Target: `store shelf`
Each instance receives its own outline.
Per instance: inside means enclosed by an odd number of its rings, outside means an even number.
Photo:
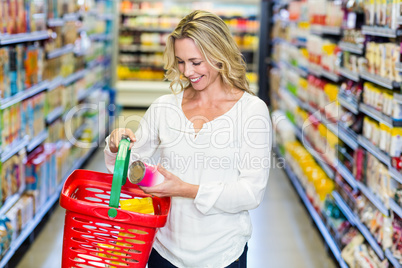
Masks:
[[[375,109],[370,106],[363,103],[360,103],[359,107],[360,111],[378,121],[392,128],[395,127],[401,127],[402,125],[402,120],[396,120],[390,117]]]
[[[48,27],[60,27],[64,25],[65,23],[64,19],[60,18],[51,18],[49,19],[48,19],[47,23]]]
[[[322,67],[318,65],[310,63],[309,64],[309,73],[310,73],[318,77],[320,77],[322,74]]]
[[[380,161],[389,167],[391,163],[391,159],[386,153],[382,151],[377,147],[371,143],[368,139],[360,135],[358,137],[358,141],[360,145],[373,155]]]
[[[388,249],[386,249],[385,252],[385,254],[387,258],[390,262],[394,268],[401,268],[401,265],[397,259],[393,256],[392,252]]]
[[[349,222],[353,225],[357,224],[356,223],[356,216],[343,199],[338,192],[334,191],[333,190],[332,195],[337,205],[344,215]]]
[[[397,62],[395,65],[395,69],[399,72],[402,72],[402,62]]]
[[[401,206],[398,205],[394,199],[390,197],[389,200],[390,209],[395,213],[401,218],[402,218],[402,210]]]
[[[357,115],[358,113],[359,115],[359,108],[357,104],[357,103],[352,100],[349,100],[346,96],[342,94],[338,94],[338,100],[341,105],[346,108],[353,113]]]
[[[21,193],[16,193],[11,196],[10,196],[6,199],[4,204],[1,206],[0,211],[0,215],[5,215],[5,214],[20,198],[21,197]]]
[[[380,76],[372,74],[364,70],[360,70],[360,76],[364,79],[378,85],[389,89],[400,88],[400,83],[396,82],[397,81],[392,81],[386,78],[384,78]]]
[[[103,83],[99,82],[101,83],[97,83],[91,87],[83,91],[78,93],[77,98],[78,102],[80,102],[87,98],[89,96],[94,92],[98,90],[103,88],[104,87]]]
[[[107,34],[103,33],[101,34],[93,34],[89,36],[92,41],[110,41],[114,38],[113,37],[111,34]]]
[[[354,177],[350,171],[338,160],[336,164],[335,163],[338,172],[348,183],[353,189],[357,189],[358,187],[357,183]]]
[[[285,170],[289,178],[294,186],[296,190],[306,207],[308,211],[325,240],[327,244],[331,250],[335,258],[339,263],[341,267],[348,267],[341,255],[341,252],[325,225],[309,200],[302,187],[298,179],[287,164],[285,166]]]
[[[45,80],[21,92],[20,92],[13,96],[0,100],[0,110],[3,110],[9,107],[33,96],[41,92],[46,90],[49,84],[50,83],[46,80]]]
[[[113,21],[115,17],[113,14],[101,14],[96,17],[100,20],[109,21]]]
[[[360,111],[369,116],[377,121],[381,123],[383,123],[392,128],[393,124],[392,119],[381,112],[364,103],[360,103],[359,108]]]
[[[402,103],[402,94],[400,94],[394,93],[393,96],[393,98],[396,102],[401,103]]]
[[[306,139],[304,139],[302,132],[298,127],[294,126],[296,136],[301,142],[306,149],[314,158],[319,165],[331,180],[335,178],[335,174],[333,170],[314,148],[310,142]]]
[[[363,55],[364,47],[365,46],[356,44],[340,41],[342,42],[339,42],[339,45],[338,45],[341,50],[346,51],[360,55]]]
[[[29,141],[28,145],[27,146],[27,151],[28,153],[32,151],[38,146],[44,142],[47,138],[48,137],[48,133],[47,129],[45,129],[38,135]]]
[[[351,71],[345,68],[341,67],[340,70],[340,74],[344,77],[353,81],[357,82],[361,81],[360,80],[359,74]]]
[[[355,182],[357,183],[358,187],[363,194],[369,199],[372,204],[376,206],[379,211],[383,214],[388,217],[389,215],[389,211],[388,209],[377,196],[375,196],[373,192],[366,186],[360,182],[359,181]]]
[[[359,221],[361,220],[357,220],[356,222],[356,226],[369,244],[376,253],[381,260],[384,260],[384,253],[379,245],[370,232],[364,224]]]
[[[30,42],[35,41],[44,40],[49,38],[49,34],[48,31],[39,31],[37,32],[28,33],[10,34],[6,34],[0,35],[0,45],[7,45],[20,43],[25,42]]]
[[[338,36],[341,35],[342,31],[340,27],[330,26],[312,25],[310,28],[310,33],[317,35],[334,35]]]
[[[165,47],[160,45],[151,46],[135,45],[121,45],[120,47],[119,45],[119,50],[123,52],[164,52]]]
[[[116,84],[116,88],[118,92],[116,102],[120,104],[125,107],[147,107],[155,100],[159,97],[166,94],[170,94],[171,92],[169,88],[170,83],[161,81],[118,81]]]
[[[64,85],[66,86],[80,79],[85,78],[83,77],[87,74],[87,70],[86,69],[75,72],[64,79],[63,84]]]
[[[26,136],[21,139],[17,140],[16,140],[6,147],[3,151],[1,155],[1,162],[3,163],[23,149],[29,144],[29,136]]]
[[[395,30],[383,27],[371,26],[364,25],[363,27],[362,25],[362,34],[367,35],[385,37],[396,38],[396,37],[401,35],[402,33],[402,31],[400,30]]]
[[[70,44],[67,45],[61,48],[59,48],[47,53],[47,59],[51,59],[62,56],[63,55],[70,53],[72,53],[74,49],[74,45]]]
[[[169,33],[173,32],[175,28],[165,28],[147,27],[132,27],[124,26],[124,25],[119,29],[122,31],[130,31],[147,32],[156,32],[165,33]]]
[[[62,85],[63,81],[63,78],[60,76],[53,79],[53,80],[49,82],[47,89],[48,92],[53,90]]]
[[[66,21],[75,21],[79,20],[80,15],[77,13],[67,13],[69,14],[65,14],[63,17],[63,20]]]
[[[328,71],[323,68],[321,70],[321,76],[330,80],[336,83],[338,83],[340,80],[341,79],[340,76],[332,72]]]
[[[402,184],[402,174],[391,165],[388,167],[389,173],[391,176],[393,178],[401,184]]]
[[[64,107],[61,106],[56,108],[47,115],[46,120],[46,124],[49,125],[53,123],[54,121],[62,116],[64,112]]]
[[[358,148],[357,135],[356,136],[356,137],[352,134],[348,132],[345,128],[338,124],[337,127],[332,127],[332,125],[327,125],[327,127],[329,126],[333,129],[330,129],[333,133],[347,145],[352,149],[355,150]]]
[[[70,174],[75,170],[81,167],[86,160],[93,154],[96,149],[96,147],[90,149],[86,155],[82,158],[75,162],[74,166],[71,169],[65,176],[55,192],[46,202],[41,208],[35,215],[33,219],[29,222],[28,226],[23,230],[22,230],[20,234],[16,240],[12,242],[9,248],[1,260],[0,267],[5,267],[9,261],[25,240],[28,238],[44,217],[57,201],[59,198],[65,181]]]

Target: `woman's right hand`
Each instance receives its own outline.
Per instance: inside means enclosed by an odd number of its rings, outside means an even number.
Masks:
[[[125,128],[115,128],[110,135],[109,146],[110,151],[113,153],[117,153],[118,151],[119,142],[121,141],[123,135],[125,135],[129,137],[131,141],[130,143],[130,147],[129,148],[131,149],[133,145],[136,140],[136,138],[134,134],[131,129]]]

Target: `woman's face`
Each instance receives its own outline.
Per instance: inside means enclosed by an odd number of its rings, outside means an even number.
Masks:
[[[204,58],[192,39],[188,38],[182,39],[175,39],[175,53],[176,59],[178,63],[179,69],[182,74],[189,79],[194,90],[203,90],[213,85],[219,85],[221,81],[219,72],[212,67]]]

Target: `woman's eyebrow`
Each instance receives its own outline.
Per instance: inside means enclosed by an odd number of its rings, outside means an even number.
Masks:
[[[191,61],[198,60],[203,60],[200,58],[190,58],[189,60]],[[176,57],[177,59],[181,60],[181,58],[177,56]]]

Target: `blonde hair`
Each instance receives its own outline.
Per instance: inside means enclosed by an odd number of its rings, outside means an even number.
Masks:
[[[249,87],[249,83],[246,76],[246,63],[239,49],[232,36],[228,27],[221,18],[214,14],[206,11],[196,10],[191,13],[182,19],[174,31],[168,36],[164,53],[165,64],[164,68],[167,70],[165,76],[167,80],[171,81],[170,88],[173,93],[178,93],[190,86],[190,80],[180,73],[177,61],[175,57],[174,43],[176,39],[191,38],[194,42],[208,63],[219,72],[224,83],[232,88],[235,87],[247,92],[253,94]],[[173,89],[180,85],[180,89],[178,92]]]

